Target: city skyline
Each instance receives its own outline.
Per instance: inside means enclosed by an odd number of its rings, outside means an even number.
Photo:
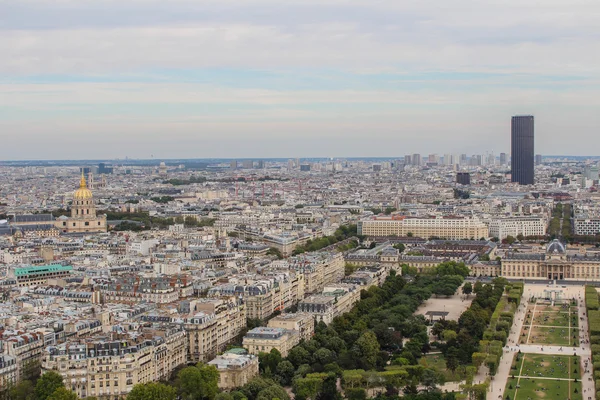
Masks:
[[[362,0],[337,1],[327,5],[314,1],[251,0],[242,4],[233,0],[199,3],[186,0],[123,2],[33,0],[0,5],[3,62],[0,66],[0,122],[6,159],[72,159],[75,146],[79,158],[151,158],[207,157],[392,156],[409,152],[506,152],[510,145],[508,116],[523,113],[536,115],[539,153],[585,155],[600,142],[595,132],[600,125],[598,87],[597,31],[595,17],[600,4],[579,1],[566,3],[553,0],[541,4],[511,0],[500,3],[457,1],[450,4],[433,0],[427,3],[369,2]]]

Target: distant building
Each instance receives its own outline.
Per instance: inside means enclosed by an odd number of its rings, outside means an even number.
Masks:
[[[542,163],[542,156],[541,154],[537,154],[536,156],[535,154],[535,165],[541,165]]]
[[[477,239],[482,237],[486,238],[489,234],[487,225],[480,220],[475,218],[467,218],[455,216],[435,217],[410,217],[394,215],[390,216],[376,216],[365,219],[358,222],[358,234],[369,236],[406,236],[410,233],[415,236],[427,238],[432,237],[437,237],[447,239]]]
[[[410,155],[405,155],[404,158],[404,164],[407,165],[412,165],[412,156]]]
[[[167,175],[167,167],[165,163],[166,162],[161,162],[159,166],[159,176],[164,177],[168,176]]]
[[[511,167],[512,181],[521,185],[534,185],[534,117],[530,115],[513,116],[511,126]]]
[[[553,280],[574,279],[581,280],[585,279],[600,280],[600,255],[587,253],[583,247],[578,252],[568,253],[566,245],[557,240],[554,240],[548,244],[545,252],[527,253],[514,251],[510,251],[501,259],[501,276],[514,279],[531,278],[539,278]]]
[[[231,162],[230,160],[230,169],[232,170],[236,170],[238,167],[238,162],[236,160],[232,160]]]
[[[112,165],[104,163],[99,163],[98,166],[98,174],[111,174],[113,173],[113,169]]]
[[[380,164],[373,164],[372,168],[373,170],[373,172],[381,172],[382,168],[382,165]]]
[[[8,273],[8,277],[15,279],[19,287],[35,286],[40,285],[46,285],[50,279],[60,279],[69,277],[74,267],[70,266],[64,266],[60,264],[52,264],[48,265],[11,268]]]
[[[414,166],[419,166],[422,164],[421,159],[421,155],[416,153],[412,155],[411,160],[412,162],[410,163]]]
[[[107,224],[106,215],[97,216],[93,195],[92,191],[88,187],[84,176],[82,173],[79,189],[74,192],[71,210],[71,217],[62,216],[55,219],[55,227],[63,232],[68,233],[107,232]]]
[[[265,166],[264,160],[259,160],[257,163],[257,168],[259,169],[263,169]]]
[[[456,175],[456,183],[464,185],[470,185],[470,173],[466,172],[458,172]]]
[[[547,222],[544,218],[538,217],[507,217],[490,221],[489,230],[489,235],[492,237],[496,237],[501,240],[506,238],[508,236],[516,237],[519,235],[523,235],[524,237],[533,236],[544,236],[546,233]]]
[[[600,234],[600,218],[578,217],[573,219],[574,225],[574,231],[575,235],[587,235],[592,236]]]
[[[254,164],[253,160],[243,160],[242,164],[242,168],[247,169],[253,169],[254,165]]]
[[[300,166],[300,170],[306,172],[310,171],[311,169],[311,168],[310,164],[301,164]]]
[[[507,154],[505,153],[500,153],[500,165],[505,166],[503,165],[507,165]]]

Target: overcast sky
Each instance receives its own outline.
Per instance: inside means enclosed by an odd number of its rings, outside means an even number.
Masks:
[[[123,158],[238,157],[288,157],[401,156],[407,153],[497,153],[510,151],[510,116],[516,114],[535,114],[536,154],[600,155],[600,1],[596,0],[73,0],[0,0],[0,136],[4,159]]]

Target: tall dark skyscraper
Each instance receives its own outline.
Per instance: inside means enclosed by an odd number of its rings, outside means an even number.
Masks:
[[[534,117],[530,115],[524,116],[513,116],[511,124],[511,167],[512,181],[524,185],[529,185],[534,184]]]

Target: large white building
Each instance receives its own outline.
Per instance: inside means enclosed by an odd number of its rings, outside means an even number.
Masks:
[[[600,218],[574,218],[574,233],[577,235],[595,235],[600,233]]]
[[[507,218],[495,219],[490,221],[489,230],[489,235],[492,237],[496,237],[501,240],[509,236],[515,237],[519,235],[528,236],[542,236],[546,234],[547,222],[543,217],[509,217]]]
[[[488,226],[477,218],[470,218],[455,216],[437,216],[415,217],[393,215],[391,216],[374,216],[358,222],[358,234],[368,236],[406,236],[410,234],[414,236],[427,238],[432,237],[437,237],[445,239],[476,239],[489,237]]]

